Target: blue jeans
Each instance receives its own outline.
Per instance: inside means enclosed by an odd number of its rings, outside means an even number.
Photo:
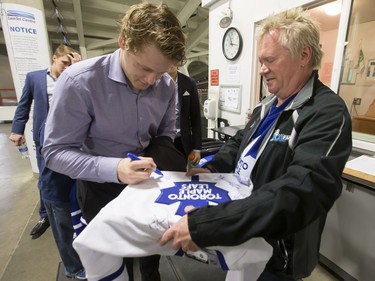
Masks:
[[[57,203],[46,200],[44,203],[46,208],[49,219],[50,224],[55,240],[60,256],[65,267],[65,274],[74,274],[78,272],[83,269],[83,266],[78,255],[72,246],[73,240],[74,229],[73,229],[70,211],[70,203]]]
[[[45,166],[45,162],[41,154],[41,146],[39,142],[35,142],[36,156],[37,164],[39,172],[39,177],[37,185],[39,190],[40,205],[39,210],[39,214],[40,218],[44,218],[47,217],[47,214],[42,197],[41,188],[42,187],[41,176],[42,170],[43,170]]]

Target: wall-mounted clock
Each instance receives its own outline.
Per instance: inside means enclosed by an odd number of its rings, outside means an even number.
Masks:
[[[226,31],[223,37],[222,42],[222,50],[225,57],[229,60],[234,60],[238,58],[242,50],[242,44],[243,46],[242,38],[240,33],[236,28],[232,27],[231,27],[226,30]]]

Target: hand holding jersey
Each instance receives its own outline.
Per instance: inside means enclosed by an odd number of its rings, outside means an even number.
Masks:
[[[235,174],[201,174],[191,179],[181,172],[164,172],[164,177],[153,176],[140,184],[127,186],[119,196],[106,205],[77,238],[73,244],[85,267],[88,280],[98,280],[111,276],[111,280],[128,280],[126,271],[123,267],[123,257],[139,257],[157,254],[171,256],[175,255],[191,257],[211,265],[219,266],[225,270],[240,270],[251,267],[251,277],[255,280],[263,270],[272,253],[270,245],[262,238],[255,238],[235,247],[210,247],[194,253],[190,252],[184,253],[182,249],[174,250],[171,241],[164,246],[160,246],[159,239],[168,228],[179,220],[184,213],[185,207],[190,206],[199,207],[209,205],[214,205],[246,197],[252,193],[248,186],[240,184]],[[233,274],[240,273],[229,273],[227,279]]]

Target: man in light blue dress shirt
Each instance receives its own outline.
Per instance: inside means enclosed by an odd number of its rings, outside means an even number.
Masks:
[[[56,85],[54,97],[46,124],[43,153],[48,167],[53,170],[77,179],[78,199],[85,218],[88,222],[110,201],[119,195],[127,184],[135,184],[148,178],[157,165],[153,159],[146,157],[134,162],[125,156],[130,152],[142,157],[153,138],[164,139],[172,144],[175,134],[175,84],[167,73],[172,66],[184,64],[185,58],[185,44],[186,40],[179,22],[167,6],[162,4],[158,6],[148,3],[141,3],[131,6],[119,23],[120,31],[118,39],[119,49],[111,54],[86,60],[69,68],[60,77]],[[156,277],[147,278],[142,271],[142,280],[161,280],[156,269]],[[130,280],[132,280],[131,260],[127,262],[127,268]]]

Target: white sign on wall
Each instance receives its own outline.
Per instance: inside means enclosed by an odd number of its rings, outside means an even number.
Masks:
[[[241,85],[220,85],[219,104],[219,109],[236,113],[241,113]]]

